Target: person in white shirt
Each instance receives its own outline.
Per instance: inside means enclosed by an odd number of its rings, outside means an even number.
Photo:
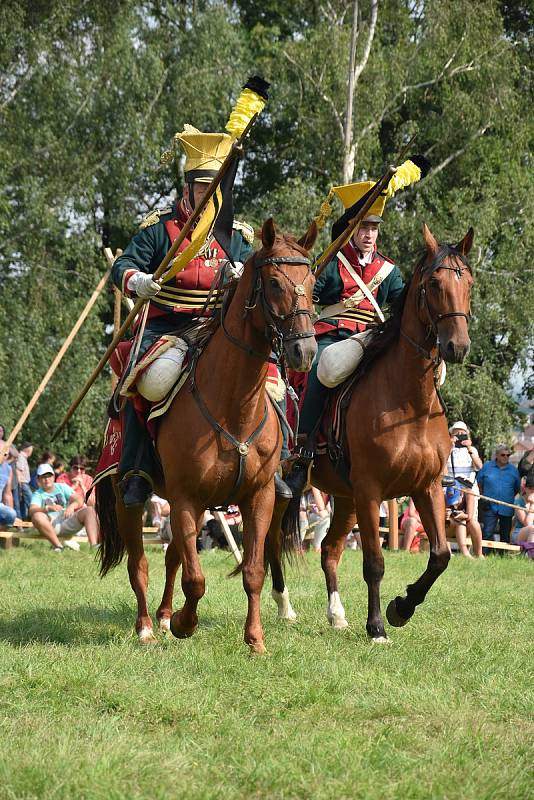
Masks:
[[[466,423],[457,420],[449,429],[451,440],[451,452],[447,464],[447,473],[455,478],[461,486],[473,492],[477,493],[476,473],[482,466],[482,461],[470,438],[470,433]],[[456,525],[456,534],[459,546],[466,533],[471,537],[474,555],[482,558],[482,533],[477,514],[477,499],[475,494],[464,494],[465,502],[465,510],[467,517],[464,525]]]

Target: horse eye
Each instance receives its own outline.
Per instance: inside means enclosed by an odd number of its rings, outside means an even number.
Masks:
[[[434,289],[439,289],[440,287],[440,282],[436,279],[435,278],[429,280],[429,288]]]
[[[272,289],[276,291],[280,291],[281,289],[281,285],[277,279],[271,277],[270,280],[270,285]]]

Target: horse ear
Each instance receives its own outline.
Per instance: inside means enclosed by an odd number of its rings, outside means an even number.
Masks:
[[[457,248],[465,257],[469,253],[472,247],[474,235],[474,230],[471,226],[464,238],[458,243]]]
[[[426,224],[427,223],[423,223],[423,235],[427,249],[433,257],[437,253],[439,249],[439,245],[437,241]]]
[[[312,249],[315,243],[318,233],[318,227],[316,222],[313,219],[310,225],[304,235],[298,240],[298,244],[304,248],[308,252]]]
[[[276,237],[276,228],[273,220],[271,216],[264,224],[261,231],[261,239],[263,244],[265,248],[269,250],[273,247]]]

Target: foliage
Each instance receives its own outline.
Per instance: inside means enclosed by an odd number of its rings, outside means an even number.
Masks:
[[[239,798],[396,799],[503,800],[530,796],[533,749],[532,698],[528,683],[533,615],[523,613],[533,605],[532,563],[518,556],[475,562],[455,557],[406,628],[389,630],[391,646],[370,645],[365,634],[366,586],[361,578],[362,554],[347,550],[340,568],[340,591],[352,627],[343,633],[327,627],[324,606],[324,582],[317,555],[310,554],[299,571],[288,576],[291,597],[300,618],[296,626],[277,623],[275,606],[266,590],[262,601],[268,656],[250,659],[241,640],[246,603],[240,580],[228,580],[229,555],[214,551],[201,556],[209,590],[199,606],[199,628],[191,640],[162,639],[145,650],[135,642],[133,631],[135,601],[124,565],[100,583],[89,552],[54,554],[42,542],[0,555],[0,579],[5,590],[0,627],[0,729],[3,744],[0,765],[1,796],[104,800],[111,798]],[[425,555],[387,554],[383,597],[387,603],[423,570]],[[163,554],[153,550],[149,557],[153,586],[149,600],[154,611],[163,585]]]
[[[101,245],[124,246],[143,213],[166,204],[174,180],[157,169],[160,153],[185,121],[207,129],[223,129],[233,99],[247,75],[257,71],[272,81],[271,101],[251,136],[236,189],[236,214],[258,225],[272,213],[279,224],[301,234],[318,210],[323,196],[342,174],[351,6],[343,0],[305,2],[194,0],[178,4],[165,0],[119,0],[113,4],[80,0],[7,1],[0,22],[0,278],[2,285],[0,364],[4,390],[0,398],[0,420],[9,429],[17,420],[102,273]],[[526,372],[534,340],[533,233],[532,137],[531,4],[459,0],[379,0],[376,31],[371,24],[371,0],[361,0],[359,6],[357,60],[362,66],[354,94],[354,179],[377,177],[415,133],[415,147],[429,156],[434,168],[425,181],[390,202],[381,247],[408,274],[421,244],[421,223],[424,218],[439,239],[455,241],[475,227],[472,349],[468,365],[451,368],[445,391],[453,417],[463,413],[485,447],[508,434],[514,405],[508,381],[516,364]],[[42,448],[109,340],[111,293],[105,293],[25,427],[24,434]],[[57,445],[66,455],[77,450],[96,450],[110,375],[99,380]],[[318,246],[328,241],[326,228]]]

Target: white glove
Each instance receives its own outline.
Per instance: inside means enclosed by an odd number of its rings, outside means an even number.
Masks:
[[[128,280],[127,287],[130,292],[135,292],[140,297],[146,299],[153,297],[162,289],[161,285],[154,281],[152,274],[146,274],[140,271],[136,271]]]
[[[240,278],[242,274],[244,266],[242,262],[235,261],[235,267],[230,261],[226,261],[224,269],[225,276],[225,280],[228,281],[235,279],[236,280]]]

